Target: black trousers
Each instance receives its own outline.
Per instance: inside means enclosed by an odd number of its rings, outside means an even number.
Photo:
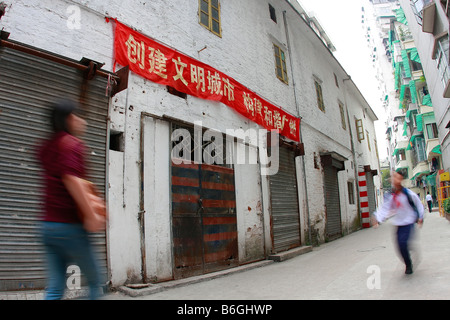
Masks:
[[[432,201],[427,201],[429,210],[430,214],[432,210]]]
[[[413,265],[412,264],[409,251],[409,242],[413,234],[414,226],[414,224],[409,224],[411,225],[399,226],[397,228],[397,241],[400,253],[405,263],[406,267],[410,267]]]

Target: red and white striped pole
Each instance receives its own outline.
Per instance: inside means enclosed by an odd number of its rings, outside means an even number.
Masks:
[[[370,228],[370,218],[369,205],[368,198],[367,185],[366,176],[364,171],[358,173],[359,194],[360,200],[360,204],[362,223],[362,227],[365,228]]]

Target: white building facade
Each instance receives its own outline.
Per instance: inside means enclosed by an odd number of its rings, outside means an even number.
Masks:
[[[1,290],[42,288],[44,275],[38,234],[39,206],[38,167],[32,157],[32,145],[48,133],[45,128],[45,105],[62,96],[78,100],[86,110],[90,126],[85,140],[90,149],[90,172],[92,178],[103,190],[110,211],[106,234],[92,235],[101,256],[106,277],[112,286],[134,283],[166,281],[214,271],[268,258],[272,254],[298,247],[332,240],[369,225],[369,213],[375,210],[380,198],[379,164],[374,123],[377,117],[349,76],[332,54],[332,45],[324,33],[319,38],[311,20],[296,2],[272,1],[157,0],[126,5],[122,2],[83,1],[18,1],[12,4],[6,1],[0,23],[3,30],[0,51],[0,61],[7,71],[0,75],[0,109],[2,159],[0,178],[6,187],[2,189],[0,209],[3,247],[0,272]],[[283,137],[279,138],[279,168],[274,175],[264,174],[264,156],[274,143],[264,134],[248,139],[244,133],[259,132],[264,128],[222,103],[200,98],[151,81],[114,63],[114,19],[171,49],[218,70],[287,113],[301,119],[297,141]],[[192,142],[187,150],[205,152],[207,146],[216,140],[206,135],[213,131],[227,142],[222,150],[229,162],[174,164],[172,156],[178,141],[174,134],[179,129],[192,135],[181,142]],[[12,133],[19,127],[29,129],[28,135],[17,137]],[[239,152],[246,149],[247,161],[238,162]]]

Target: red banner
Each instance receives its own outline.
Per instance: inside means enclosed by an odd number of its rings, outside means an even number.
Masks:
[[[270,103],[225,74],[205,64],[151,39],[137,32],[116,20],[114,48],[115,52],[115,62],[123,66],[129,66],[130,70],[143,77],[154,82],[172,87],[179,91],[196,97],[220,102],[232,108],[247,118],[269,130],[276,129],[282,135],[292,140],[299,142],[299,133],[300,119],[284,111],[278,107]]]

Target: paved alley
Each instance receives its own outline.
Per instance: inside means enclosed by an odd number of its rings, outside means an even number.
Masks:
[[[107,295],[104,299],[185,300],[209,299],[214,300],[246,299],[257,300],[271,299],[275,300],[312,299],[450,299],[450,224],[445,218],[439,217],[437,210],[430,214],[426,213],[423,229],[417,229],[413,254],[414,270],[413,275],[405,275],[403,265],[396,253],[393,237],[394,227],[387,222],[378,228],[364,229],[340,239],[317,247],[311,252],[280,263],[275,263],[259,268],[193,284],[167,290],[149,295],[134,298],[118,292]]]

